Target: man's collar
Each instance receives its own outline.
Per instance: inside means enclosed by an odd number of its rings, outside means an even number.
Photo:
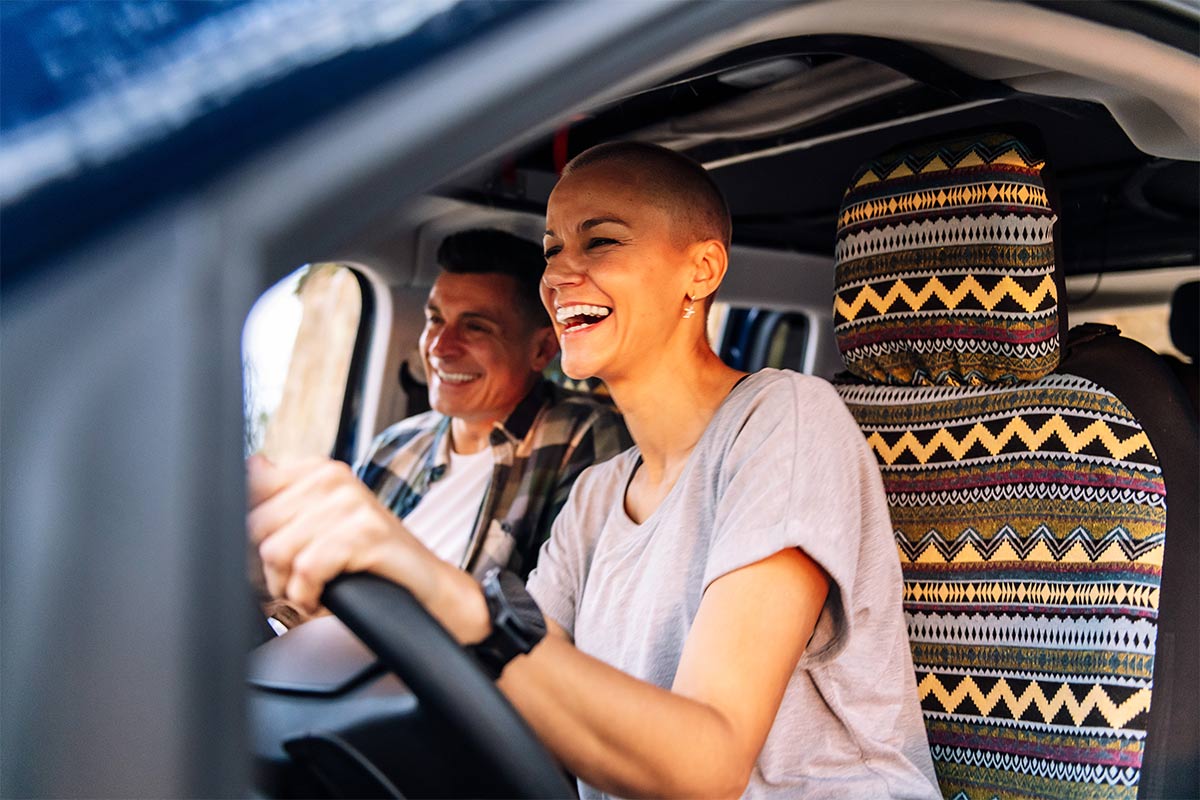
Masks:
[[[445,473],[448,467],[450,458],[451,438],[450,432],[451,418],[443,415],[434,429],[434,435],[431,448],[427,458],[427,466],[431,481],[439,480]]]
[[[491,444],[500,444],[507,438],[515,444],[524,440],[546,400],[555,387],[550,381],[539,379],[513,410],[504,422],[495,422],[491,436]]]
[[[494,423],[489,439],[491,446],[500,445],[508,441],[515,446],[524,440],[546,401],[556,389],[556,384],[540,378],[504,421]],[[429,468],[436,472],[435,481],[443,474],[449,465],[451,445],[451,418],[444,415],[435,429],[433,445],[430,454]]]

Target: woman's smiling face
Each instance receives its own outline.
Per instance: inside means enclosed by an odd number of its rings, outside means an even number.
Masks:
[[[614,161],[588,166],[563,178],[549,197],[544,245],[547,261],[541,294],[561,344],[563,372],[575,379],[596,376],[611,382],[652,357],[678,328],[692,279],[688,268],[690,247],[678,241],[669,209],[644,187],[636,171]]]

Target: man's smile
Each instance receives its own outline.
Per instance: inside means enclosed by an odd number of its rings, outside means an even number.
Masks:
[[[454,372],[435,367],[435,373],[439,380],[445,383],[452,384],[463,384],[471,382],[482,377],[482,373],[472,373]]]

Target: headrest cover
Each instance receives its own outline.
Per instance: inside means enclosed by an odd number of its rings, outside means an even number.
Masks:
[[[1059,323],[1052,228],[1055,221],[1040,174],[1045,162],[1034,159],[1022,142],[1005,134],[987,134],[970,139],[910,148],[865,164],[855,175],[844,198],[838,221],[834,318],[837,341],[849,371],[869,381],[897,385],[978,385],[1033,380],[1053,371],[1059,362]]]

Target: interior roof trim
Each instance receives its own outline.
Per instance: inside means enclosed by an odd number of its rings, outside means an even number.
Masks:
[[[986,56],[1031,64],[1046,73],[1062,73],[1063,79],[1054,81],[1054,90],[1074,99],[1096,101],[1096,83],[1110,88],[1102,100],[1137,145],[1161,151],[1149,154],[1178,158],[1182,152],[1195,160],[1200,152],[1200,103],[1196,103],[1196,86],[1200,85],[1200,58],[1132,31],[1119,29],[1044,8],[999,0],[957,0],[951,4],[941,0],[818,0],[768,14],[706,40],[671,60],[675,73],[727,51],[785,37],[830,34],[874,36],[903,41],[922,48],[946,47],[967,55],[967,61],[955,65],[970,73],[969,52]],[[1162,134],[1150,138],[1130,109],[1146,107],[1149,102],[1174,122],[1175,133],[1166,147],[1161,146]],[[1078,98],[1066,93],[1079,90]]]
[[[808,149],[831,142],[890,128],[913,123],[1000,102],[1009,98],[986,98],[936,109],[929,111],[845,130],[735,155],[703,163],[704,167],[710,171],[758,159],[772,157],[790,152]]]

